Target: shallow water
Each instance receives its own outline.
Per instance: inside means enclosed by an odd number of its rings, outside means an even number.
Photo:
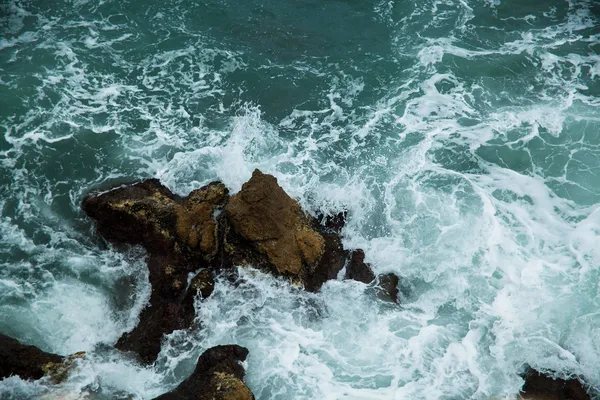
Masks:
[[[28,383],[13,377],[0,382],[0,398],[149,399],[170,389],[190,373],[199,353],[216,344],[235,343],[249,348],[247,383],[259,399],[494,399],[515,396],[523,382],[519,375],[527,365],[561,375],[580,374],[593,391],[600,386],[599,240],[600,216],[600,4],[590,0],[512,0],[266,1],[6,0],[0,7],[0,332],[61,355],[83,350],[90,354],[66,384]],[[271,175],[310,212],[349,210],[343,239],[347,248],[363,248],[375,271],[402,275],[403,303],[395,307],[380,301],[367,284],[331,280],[315,295],[250,269],[240,270],[245,282],[236,288],[220,280],[212,296],[198,303],[197,315],[205,328],[195,333],[174,332],[154,367],[141,367],[110,348],[133,325],[150,292],[141,249],[120,252],[103,244],[79,208],[83,194],[95,187],[154,176],[180,195],[218,178],[235,193],[256,167]]]

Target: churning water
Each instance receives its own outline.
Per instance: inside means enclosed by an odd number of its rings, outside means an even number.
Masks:
[[[235,343],[249,348],[247,382],[258,399],[497,399],[514,396],[523,383],[519,375],[527,365],[562,376],[579,375],[595,389],[600,383],[600,3],[589,0],[8,0],[0,1],[0,332],[62,355],[84,350],[89,356],[62,385],[24,382],[14,376],[0,383],[0,398],[149,399],[170,389],[190,373],[200,352],[216,344]],[[366,284],[350,281],[330,281],[315,295],[257,271],[242,269],[243,283],[236,287],[219,280],[213,295],[197,304],[202,331],[172,333],[154,367],[140,366],[110,348],[124,331],[131,329],[150,291],[142,250],[119,252],[102,243],[79,208],[82,197],[90,188],[155,176],[180,195],[218,178],[235,193],[256,167],[271,175],[310,212],[349,210],[343,239],[347,248],[363,248],[377,273],[394,272],[403,277],[401,306],[393,306],[378,299]]]

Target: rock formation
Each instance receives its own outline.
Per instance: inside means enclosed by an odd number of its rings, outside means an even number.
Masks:
[[[288,276],[294,281],[303,283],[307,290],[317,291],[326,280],[334,278],[344,265],[346,254],[337,233],[330,234],[312,217],[304,213],[298,202],[294,200],[279,186],[275,177],[255,170],[250,180],[243,185],[241,191],[232,197],[225,206],[226,218],[225,252],[227,261],[233,265],[252,265],[268,269],[277,275]]]
[[[308,290],[317,291],[326,280],[335,278],[350,254],[342,248],[339,230],[343,224],[343,215],[328,219],[324,225],[304,212],[297,201],[288,196],[274,177],[255,170],[250,180],[244,184],[240,192],[230,197],[223,183],[215,182],[192,192],[186,197],[179,197],[154,179],[87,195],[83,200],[82,208],[96,223],[97,231],[110,242],[140,245],[147,249],[149,274],[152,290],[149,306],[141,312],[139,325],[132,331],[122,336],[116,344],[117,348],[137,354],[143,362],[154,362],[159,352],[163,335],[190,326],[194,318],[193,300],[197,292],[208,298],[213,288],[213,273],[221,269],[241,265],[249,265],[267,270],[302,284]],[[188,275],[198,270],[202,271],[188,284]]]
[[[45,352],[34,346],[27,345],[23,344],[16,340],[5,335],[0,334],[0,379],[15,375],[25,380],[30,379],[36,380],[46,376],[54,383],[58,383],[64,381],[74,366],[76,360],[86,354],[82,352],[65,357],[50,353]]]
[[[345,279],[350,279],[358,281],[365,283],[370,283],[375,279],[375,275],[372,270],[370,266],[364,262],[365,255],[363,251],[359,249],[352,252],[351,258],[346,267]]]
[[[163,334],[189,327],[194,319],[193,299],[198,289],[204,298],[209,296],[214,285],[212,272],[204,269],[187,287],[188,275],[201,268],[209,268],[217,252],[217,223],[213,215],[220,211],[228,197],[228,190],[221,183],[213,183],[192,192],[185,198],[179,198],[153,178],[133,185],[120,187],[104,192],[90,194],[84,198],[82,206],[84,211],[95,220],[98,232],[111,242],[138,244],[146,248],[148,255],[149,276],[152,288],[149,306],[142,311],[139,324],[133,331],[120,338],[115,346],[121,350],[134,352],[145,362],[153,362],[159,353]]]
[[[194,372],[176,388],[172,391],[158,397],[154,400],[254,400],[253,394],[243,381],[245,372],[240,363],[245,360],[248,354],[248,349],[235,345],[226,345],[211,348],[204,352],[199,358]]]
[[[530,369],[524,377],[525,383],[521,391],[520,397],[524,400],[589,400],[592,398],[585,389],[581,382],[577,379],[571,379],[567,380],[559,379],[554,379],[537,371]]]
[[[400,278],[396,275],[392,273],[384,274],[378,276],[378,281],[377,285],[378,291],[378,297],[383,300],[395,303],[399,303],[398,297],[399,291],[398,286],[400,282]]]
[[[368,284],[375,281],[377,291],[377,295],[380,299],[391,302],[396,303],[398,302],[398,289],[399,279],[394,273],[383,274],[376,277],[369,264],[365,263],[364,259],[365,257],[363,250],[359,249],[352,252],[350,259],[346,266],[345,279],[350,279],[362,282]]]

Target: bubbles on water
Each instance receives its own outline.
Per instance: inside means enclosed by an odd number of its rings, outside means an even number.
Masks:
[[[258,398],[415,398],[434,399],[485,398],[516,394],[522,382],[518,375],[526,364],[554,370],[561,376],[578,372],[592,385],[600,384],[596,367],[600,354],[594,341],[597,331],[598,231],[597,127],[600,60],[588,50],[599,42],[589,1],[551,2],[536,9],[499,1],[450,3],[378,1],[372,12],[392,37],[378,36],[387,50],[356,59],[305,56],[290,61],[255,59],[251,49],[223,42],[193,28],[194,11],[151,5],[151,28],[112,2],[80,1],[67,9],[29,11],[19,2],[9,2],[8,35],[0,40],[0,52],[28,73],[3,76],[1,91],[14,101],[14,108],[0,110],[1,239],[1,330],[58,353],[90,349],[90,358],[66,385],[52,388],[11,378],[2,382],[0,391],[25,398],[38,394],[76,396],[88,391],[100,396],[152,398],[187,376],[200,352],[214,344],[237,343],[249,347],[248,382]],[[200,332],[174,332],[156,368],[145,368],[95,345],[112,343],[134,323],[149,293],[142,253],[119,254],[90,238],[89,227],[77,207],[87,189],[132,178],[155,176],[181,195],[217,178],[236,192],[256,167],[277,176],[281,185],[311,212],[349,212],[343,240],[348,248],[363,247],[376,272],[397,272],[412,290],[401,308],[380,303],[361,283],[330,281],[319,294],[311,294],[254,271],[243,271],[238,287],[219,282],[212,297],[199,303],[198,316],[205,326]],[[151,39],[146,50],[136,47],[145,35]]]

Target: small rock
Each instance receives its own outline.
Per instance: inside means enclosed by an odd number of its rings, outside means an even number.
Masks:
[[[253,394],[243,381],[245,372],[240,363],[245,360],[248,354],[248,350],[240,346],[234,345],[225,345],[211,348],[204,352],[199,358],[194,372],[175,389],[156,398],[156,400],[254,400]]]
[[[398,303],[398,297],[399,291],[398,287],[400,280],[398,276],[392,273],[384,274],[378,276],[378,295],[380,299],[394,303]]]
[[[524,400],[590,400],[591,396],[587,392],[581,382],[577,379],[571,379],[567,380],[559,379],[554,379],[537,371],[530,369],[524,377],[525,383],[521,391],[520,397]]]
[[[370,266],[364,262],[365,255],[363,250],[359,249],[352,252],[351,257],[346,269],[345,279],[350,279],[362,282],[367,284],[371,282],[376,278]]]

